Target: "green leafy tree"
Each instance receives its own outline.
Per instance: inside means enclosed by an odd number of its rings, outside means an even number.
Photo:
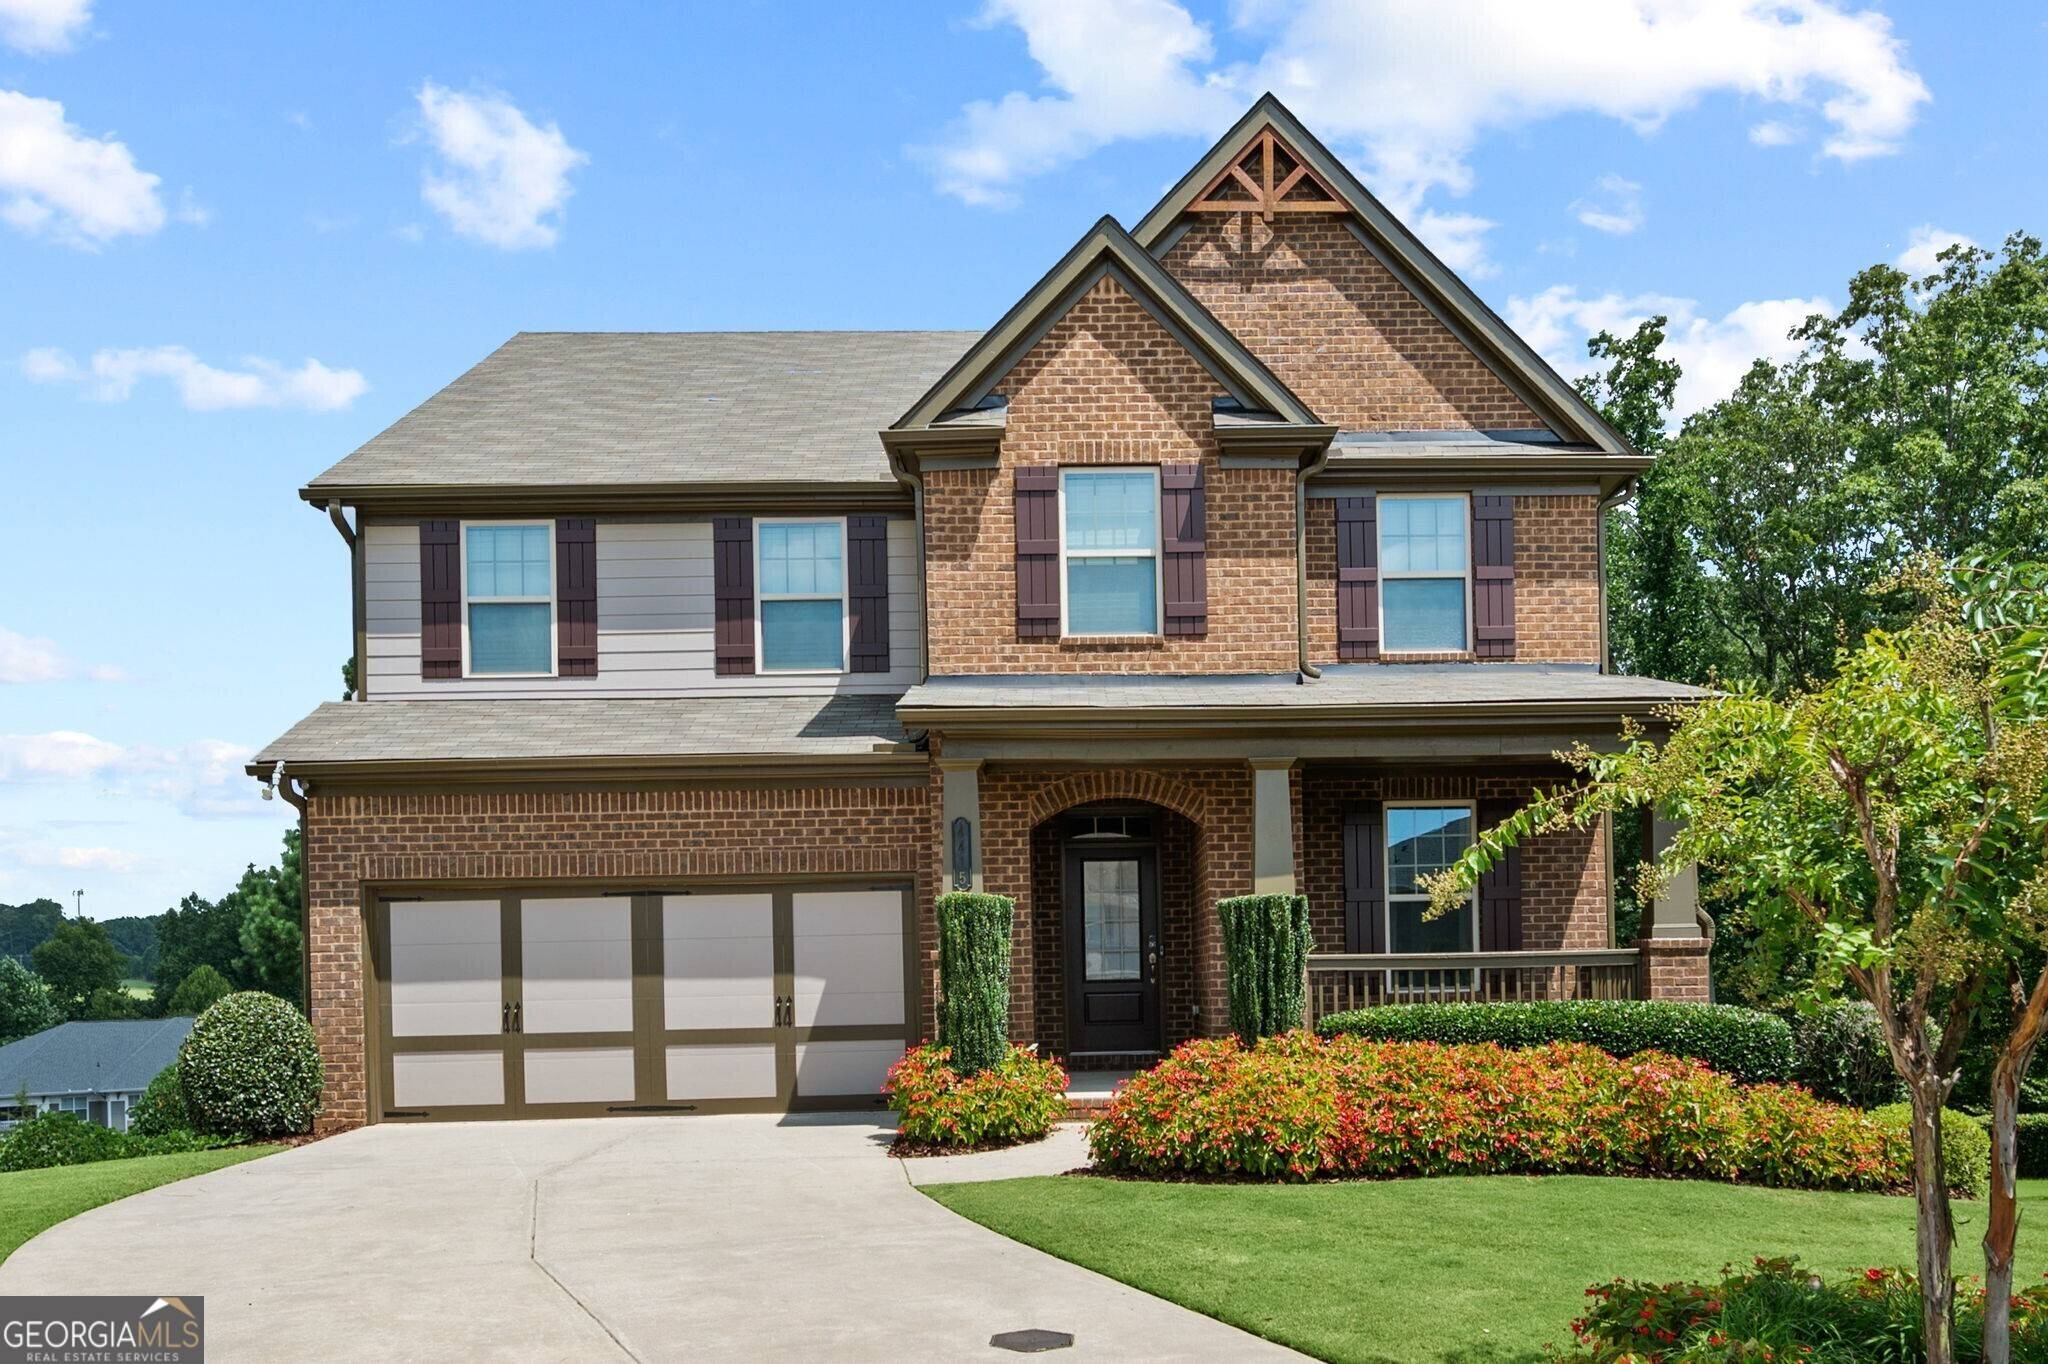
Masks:
[[[197,1016],[219,1000],[234,992],[232,984],[209,965],[202,964],[185,976],[168,1003],[167,1014],[173,1016]]]
[[[239,937],[238,973],[242,983],[299,1004],[302,1000],[302,878],[299,829],[291,828],[284,834],[282,855],[278,865],[259,871],[251,866],[236,890],[242,909]]]
[[[63,907],[55,900],[40,898],[20,905],[0,905],[0,955],[26,963],[35,948],[52,936],[65,917]]]
[[[88,1021],[109,1021],[139,1019],[147,1016],[149,1011],[146,1001],[137,998],[119,985],[112,987],[98,987],[86,1000],[75,1017]]]
[[[341,699],[345,701],[355,699],[356,693],[356,665],[354,657],[350,657],[344,660],[340,670],[343,683],[343,691]]]
[[[158,920],[156,916],[124,916],[100,920],[117,947],[130,959],[130,975],[153,982],[157,971],[157,932]]]
[[[186,895],[175,909],[164,912],[158,926],[159,967],[155,987],[156,1012],[162,1014],[186,976],[204,964],[233,982],[237,982],[237,961],[241,953],[240,934],[244,904],[237,893],[232,892],[215,903],[196,893]]]
[[[118,991],[126,960],[99,923],[78,918],[61,923],[51,937],[32,951],[33,965],[68,1018],[86,1017],[85,1009],[96,990]]]
[[[63,1013],[42,979],[11,957],[0,957],[0,1044],[43,1031],[63,1021]]]

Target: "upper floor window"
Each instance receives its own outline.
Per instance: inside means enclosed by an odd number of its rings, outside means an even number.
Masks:
[[[1160,493],[1157,470],[1149,469],[1069,469],[1061,473],[1062,535],[1063,633],[1069,636],[1119,636],[1160,634]]]
[[[555,663],[553,593],[553,527],[543,524],[464,524],[465,671],[469,675],[552,675]]]
[[[839,519],[826,520],[763,520],[757,523],[757,568],[760,671],[765,672],[837,672],[846,669],[846,575],[844,559],[845,523]]]
[[[1378,505],[1382,651],[1389,653],[1456,653],[1470,650],[1468,596],[1470,507],[1465,496],[1382,495]]]

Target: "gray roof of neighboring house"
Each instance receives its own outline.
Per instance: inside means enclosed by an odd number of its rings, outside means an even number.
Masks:
[[[0,1104],[25,1090],[30,1096],[141,1091],[162,1070],[173,1063],[194,1022],[189,1016],[164,1019],[68,1022],[0,1047]]]
[[[313,481],[310,489],[382,487],[715,484],[740,482],[873,483],[892,479],[877,434],[936,382],[981,335],[969,331],[606,333],[523,332]]]
[[[280,760],[288,765],[396,762],[508,762],[595,758],[741,758],[753,756],[835,757],[869,754],[903,742],[904,731],[894,716],[894,695],[627,699],[465,700],[449,699],[325,703],[254,757],[248,770],[259,773]]]
[[[1321,679],[1298,683],[1296,673],[1210,676],[970,675],[934,676],[904,695],[902,710],[935,709],[1151,708],[1174,709],[1270,707],[1296,711],[1325,707],[1376,707],[1454,711],[1462,707],[1557,703],[1630,708],[1707,696],[1708,691],[1681,683],[1602,673],[1590,665],[1522,663],[1379,664],[1326,665]]]

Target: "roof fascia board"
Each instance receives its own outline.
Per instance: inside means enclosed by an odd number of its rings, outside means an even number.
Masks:
[[[1124,762],[1208,764],[1266,758],[1344,762],[1359,764],[1378,762],[1515,763],[1554,762],[1556,754],[1582,742],[1597,752],[1617,751],[1621,745],[1616,729],[1536,729],[1510,734],[1435,734],[1388,732],[1342,736],[1127,737],[1119,740],[1118,757]],[[947,736],[947,755],[967,760],[1024,762],[1100,768],[1103,760],[1100,741],[1068,737]]]
[[[907,511],[912,500],[900,483],[878,481],[873,484],[765,482],[698,484],[653,483],[532,485],[307,486],[299,491],[302,499],[320,510],[335,502],[374,515],[441,516],[472,512],[483,514],[535,514],[691,512],[753,512],[782,507],[804,511]]]
[[[1336,731],[1370,733],[1393,729],[1428,732],[1495,731],[1525,724],[1550,727],[1560,722],[1618,723],[1623,716],[1642,717],[1679,702],[1675,698],[1631,700],[1451,703],[1438,700],[1399,704],[1357,703],[1309,707],[1242,705],[1186,707],[1015,707],[899,706],[898,715],[906,727],[1013,737],[1204,737],[1227,733],[1312,734]]]
[[[788,755],[762,754],[650,756],[594,756],[552,759],[453,759],[344,761],[285,761],[290,774],[319,788],[338,783],[395,787],[489,783],[529,785],[600,781],[712,781],[722,785],[748,780],[783,786],[808,779],[914,776],[926,770],[927,754],[906,746],[862,754],[826,755]],[[244,768],[253,778],[267,779],[271,764],[250,763]]]

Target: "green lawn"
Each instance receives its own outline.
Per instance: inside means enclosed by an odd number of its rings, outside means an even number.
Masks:
[[[1704,1275],[1759,1253],[1796,1254],[1807,1265],[1833,1270],[1912,1261],[1913,1204],[1908,1198],[1769,1190],[1711,1183],[1557,1176],[1409,1180],[1297,1186],[1151,1183],[1068,1176],[932,1186],[923,1191],[964,1216],[1030,1245],[1311,1354],[1350,1361],[1494,1361],[1539,1359],[1545,1342],[1565,1343],[1587,1285],[1619,1275],[1663,1280]],[[2019,1281],[2048,1270],[2048,1181],[2025,1181]],[[1982,1203],[1956,1203],[1958,1270],[1981,1273]]]
[[[152,1156],[0,1174],[0,1261],[41,1231],[89,1209],[165,1184],[265,1155],[282,1148],[274,1146],[252,1146],[188,1153]]]
[[[152,982],[138,978],[123,978],[120,983],[121,990],[133,998],[142,999],[153,998],[154,986]]]

